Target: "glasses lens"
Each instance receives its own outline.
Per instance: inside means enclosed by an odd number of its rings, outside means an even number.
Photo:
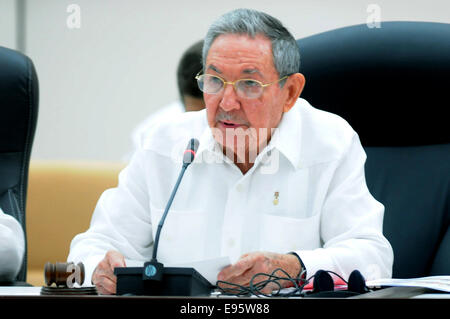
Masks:
[[[242,97],[253,99],[251,98],[257,98],[261,96],[263,89],[262,85],[258,81],[247,79],[243,79],[245,80],[240,80],[236,83],[236,87],[238,94]]]
[[[201,75],[198,79],[198,85],[201,91],[210,94],[214,94],[220,91],[225,83],[218,77],[212,75],[204,74],[205,75]]]

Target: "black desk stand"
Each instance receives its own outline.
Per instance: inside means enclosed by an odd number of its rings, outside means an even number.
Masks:
[[[193,268],[164,267],[163,272],[163,276],[162,281],[144,280],[144,267],[124,267],[120,268],[115,268],[114,273],[117,277],[117,284],[116,295],[136,295],[159,296],[209,296],[213,287],[206,279]]]

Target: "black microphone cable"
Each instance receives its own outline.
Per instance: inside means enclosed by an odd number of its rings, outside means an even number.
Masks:
[[[217,281],[216,284],[218,290],[222,295],[237,296],[245,296],[254,295],[258,297],[288,297],[298,295],[308,283],[309,281],[302,278],[306,270],[304,270],[296,277],[290,276],[286,271],[281,268],[277,268],[271,273],[258,273],[252,276],[248,286],[240,285],[225,281]],[[293,289],[283,294],[281,291],[283,289],[281,281],[288,281],[292,283]],[[268,294],[261,291],[270,283],[274,284],[279,288]],[[258,277],[267,277],[267,279],[257,281]],[[277,273],[282,273],[281,275],[277,275]],[[225,285],[230,287],[221,287]]]
[[[258,273],[252,276],[248,286],[240,285],[225,281],[217,281],[216,284],[218,290],[222,295],[229,296],[249,296],[254,295],[257,297],[296,297],[303,297],[308,293],[303,291],[304,287],[309,284],[316,274],[313,275],[306,279],[302,278],[306,270],[304,270],[296,277],[291,277],[285,270],[278,268],[271,273]],[[269,293],[271,294],[263,293],[262,290],[270,283],[274,284],[279,288]],[[292,283],[292,287],[286,292],[280,292],[283,289],[281,281],[288,281]],[[324,271],[339,277],[346,285],[348,282],[338,274],[332,271]],[[267,279],[256,282],[256,278],[257,278],[262,276],[268,277]],[[222,287],[219,285],[226,285],[231,287]],[[284,276],[275,274],[281,272]]]

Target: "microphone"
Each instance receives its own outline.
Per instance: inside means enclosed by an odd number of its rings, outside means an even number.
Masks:
[[[193,138],[189,141],[187,148],[184,152],[183,159],[183,167],[186,167],[190,165],[194,159],[198,148],[199,146],[199,142],[197,139]]]
[[[196,152],[199,146],[199,141],[193,137],[189,142],[185,151],[183,155],[183,163],[182,168],[167,204],[165,210],[161,219],[158,225],[157,232],[155,238],[153,252],[151,261],[144,264],[144,268],[143,279],[147,280],[162,281],[164,265],[157,261],[157,253],[161,231],[170,208],[179,186],[186,170],[188,166],[192,163],[195,158]]]
[[[131,295],[174,296],[197,296],[204,295],[209,296],[213,287],[207,279],[205,278],[192,267],[166,267],[157,261],[157,254],[161,231],[170,208],[185,171],[195,158],[199,143],[198,139],[191,139],[183,155],[183,164],[178,178],[157,228],[153,249],[152,258],[149,262],[145,262],[143,267],[118,267],[114,269],[114,273],[117,277],[116,290],[116,294],[121,295]]]

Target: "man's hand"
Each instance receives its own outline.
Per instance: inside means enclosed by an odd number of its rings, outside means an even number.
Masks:
[[[275,269],[280,268],[287,272],[294,279],[300,272],[301,266],[298,260],[294,255],[288,254],[282,254],[267,252],[254,252],[252,253],[242,255],[236,263],[225,268],[218,274],[217,280],[224,281],[243,286],[249,286],[250,281],[255,274],[260,273],[271,274]],[[268,283],[260,292],[267,294],[275,290],[279,289],[279,286],[275,283]],[[264,276],[255,277],[254,284],[271,278]],[[283,288],[291,285],[291,282],[284,280],[278,281]],[[287,277],[283,272],[279,271],[274,274],[276,276]],[[236,287],[220,284],[220,287],[227,287],[234,288]]]
[[[117,279],[114,273],[114,268],[119,267],[126,267],[124,256],[120,253],[116,251],[108,251],[102,261],[98,265],[94,271],[92,277],[92,281],[95,285],[99,294],[116,294],[116,285]]]

